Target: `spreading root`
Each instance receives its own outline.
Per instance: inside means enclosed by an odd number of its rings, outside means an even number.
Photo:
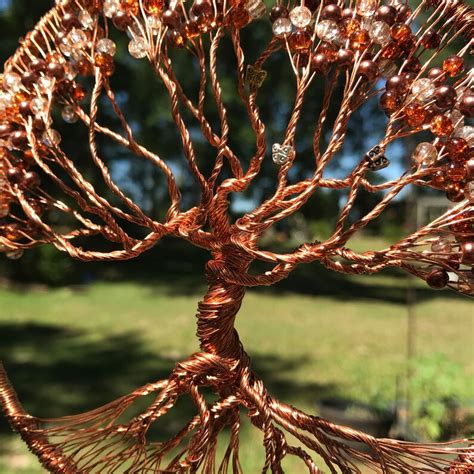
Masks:
[[[13,390],[3,369],[0,364],[0,402],[11,425],[21,436],[46,469],[56,473],[107,473],[111,472],[148,473],[202,472],[206,473],[243,473],[239,459],[240,414],[246,413],[254,427],[262,431],[265,456],[262,472],[283,473],[282,461],[288,456],[299,458],[302,467],[297,471],[344,473],[372,472],[431,473],[441,472],[458,473],[474,473],[474,451],[467,440],[435,444],[422,444],[375,438],[346,427],[335,425],[318,417],[307,415],[295,408],[272,399],[267,393],[262,383],[249,368],[249,364],[241,361],[229,365],[229,360],[205,353],[199,353],[177,365],[169,379],[143,386],[132,393],[95,410],[79,415],[54,419],[41,419],[30,416],[24,411]],[[163,441],[151,441],[150,431],[153,425],[166,422],[163,418],[175,405],[181,397],[190,397],[195,404],[196,414],[174,435]],[[133,405],[147,397],[154,397],[146,410],[126,421],[127,413]],[[218,440],[223,433],[229,441],[226,449],[218,451]],[[215,396],[211,402],[204,395],[211,388]]]

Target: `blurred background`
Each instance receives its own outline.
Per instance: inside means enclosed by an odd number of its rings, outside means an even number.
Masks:
[[[474,315],[472,302],[449,291],[437,292],[394,269],[374,276],[348,276],[332,273],[316,264],[299,268],[276,287],[249,290],[237,320],[237,329],[257,371],[273,396],[334,421],[381,436],[434,441],[474,434]],[[26,253],[21,261],[0,260],[0,356],[28,412],[36,416],[53,417],[81,412],[110,401],[147,382],[166,377],[176,362],[197,350],[194,313],[206,289],[203,273],[208,254],[183,242],[166,238],[148,253],[130,263],[77,263],[48,245]],[[184,166],[167,99],[144,61],[131,61],[122,39],[118,38],[117,71],[111,82],[140,141],[165,157],[179,178],[186,205],[192,205],[197,191]],[[438,194],[404,192],[376,222],[348,243],[356,251],[384,248],[449,207],[450,203]],[[264,246],[286,251],[306,241],[328,237],[344,197],[336,191],[318,192],[303,210],[265,236]],[[157,171],[107,142],[100,145],[114,178],[152,217],[161,218],[168,207]],[[267,62],[268,78],[258,95],[271,144],[281,137],[294,93],[288,64],[282,65],[281,58]],[[384,116],[375,102],[366,104],[355,114],[343,151],[330,173],[342,177],[382,135]],[[51,0],[0,0],[0,54],[3,62],[15,51],[19,40],[51,5]],[[230,54],[221,56],[220,71],[224,97],[231,120],[231,144],[239,156],[249,156],[255,143],[250,127],[240,120],[242,108],[232,84],[234,64]],[[4,421],[0,419],[0,473],[37,473],[42,471]],[[324,83],[312,87],[299,129],[297,147],[303,158],[295,168],[292,180],[303,179],[311,172],[311,128],[315,123],[314,110],[320,105]],[[231,201],[235,218],[254,207],[272,188],[275,169],[270,165],[249,192]],[[242,442],[242,462],[245,472],[258,472],[262,459],[260,435],[244,427]],[[373,180],[400,176],[414,143],[395,143],[387,152],[393,164]],[[93,181],[96,172],[90,163],[78,156],[77,143],[81,136],[76,128],[60,124],[64,149],[77,158]],[[258,54],[247,45],[263,43],[270,33],[270,26],[243,29],[243,42],[250,54]],[[381,196],[362,193],[350,218],[356,219],[372,207]],[[190,415],[192,406],[185,406],[162,429],[170,432]],[[175,56],[177,75],[185,83],[192,80],[185,57]],[[205,168],[206,145],[196,132],[195,146]],[[113,121],[106,107],[101,115],[105,123]],[[338,103],[328,114],[334,118]]]

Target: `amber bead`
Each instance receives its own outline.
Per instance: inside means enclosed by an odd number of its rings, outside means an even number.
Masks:
[[[312,40],[311,34],[308,31],[304,30],[297,30],[290,35],[289,40],[289,46],[292,51],[299,51],[311,48]]]
[[[462,57],[456,55],[452,55],[447,58],[443,61],[443,69],[450,77],[454,77],[461,73],[464,67],[464,61]]]
[[[83,86],[79,84],[75,84],[72,93],[72,98],[76,101],[78,102],[84,100],[85,96],[86,96],[86,92]]]
[[[340,7],[336,4],[329,4],[324,7],[321,12],[320,18],[323,19],[332,20],[336,22],[340,21],[342,17],[342,11]]]
[[[320,53],[313,55],[311,62],[311,66],[313,70],[323,75],[325,75],[329,72],[330,64],[327,58],[324,54]]]
[[[176,10],[168,9],[166,10],[165,10],[162,16],[162,21],[164,25],[165,26],[172,29],[175,29],[179,27],[181,23],[181,17],[178,11]]]
[[[381,95],[380,100],[380,106],[385,112],[390,113],[395,111],[400,105],[401,100],[399,95],[396,93],[391,91],[387,91]]]
[[[450,159],[454,161],[464,161],[467,157],[467,153],[469,149],[469,145],[468,145],[467,141],[462,138],[458,137],[452,137],[447,141],[446,146]]]
[[[439,47],[441,39],[440,35],[433,29],[428,29],[423,35],[421,39],[421,43],[424,48],[429,49],[435,49]]]
[[[151,15],[158,15],[163,11],[165,4],[164,0],[143,0],[143,7],[146,13],[150,14]]]
[[[474,95],[472,94],[464,94],[461,99],[459,103],[459,109],[461,113],[465,116],[470,118],[474,117]]]
[[[458,182],[463,180],[465,176],[465,167],[460,163],[451,163],[447,166],[446,170],[446,174],[448,178],[451,182]]]
[[[446,198],[452,202],[461,202],[464,198],[464,191],[462,185],[458,182],[452,182],[447,185],[446,190]]]
[[[391,26],[395,21],[397,17],[397,13],[396,9],[392,6],[387,5],[383,5],[379,7],[375,13],[375,20],[378,21],[382,21],[386,23]]]
[[[371,60],[363,60],[360,64],[357,72],[367,78],[367,80],[372,81],[374,80],[379,76],[380,72],[377,63]]]
[[[413,127],[417,127],[422,125],[426,118],[426,109],[420,104],[416,103],[412,103],[407,105],[405,109],[405,119],[408,124]]]
[[[345,68],[349,67],[353,64],[354,60],[354,53],[352,50],[343,48],[338,50],[337,57],[337,63],[341,68]]]
[[[333,62],[337,60],[338,54],[338,48],[334,45],[330,43],[324,42],[323,42],[318,46],[317,51],[317,53],[320,53],[325,55],[329,62]]]
[[[188,20],[185,24],[183,29],[183,33],[186,38],[191,39],[197,37],[199,34],[199,28],[196,22],[192,21],[193,20]]]
[[[133,15],[137,16],[140,10],[140,6],[138,0],[121,0],[121,9]]]
[[[430,123],[431,132],[437,136],[447,136],[451,134],[453,130],[453,125],[450,119],[446,116],[441,114],[435,116]]]
[[[361,51],[367,48],[370,44],[371,40],[370,36],[367,31],[363,30],[353,32],[350,36],[350,44],[352,49],[356,50]]]
[[[347,18],[343,20],[342,25],[342,32],[345,37],[351,37],[351,35],[360,31],[360,21],[355,18]]]
[[[88,76],[93,74],[93,68],[91,63],[88,59],[84,58],[79,59],[76,64],[76,69],[79,75],[84,76]]]
[[[450,108],[455,104],[456,98],[456,93],[455,89],[451,86],[442,85],[438,87],[434,90],[434,94],[435,100],[436,105],[442,109]]]
[[[474,242],[472,241],[466,241],[468,242],[463,242],[461,245],[461,260],[465,263],[467,263],[474,264]]]
[[[169,30],[168,33],[167,37],[168,43],[171,47],[182,47],[184,44],[184,38],[178,30]]]
[[[389,78],[386,83],[386,90],[391,91],[397,94],[404,94],[409,91],[410,86],[409,82],[404,75],[396,75]]]
[[[46,128],[46,125],[42,117],[40,116],[35,116],[33,119],[32,125],[35,132],[40,133],[44,132]]]
[[[105,76],[112,76],[115,69],[113,57],[106,53],[100,52],[95,54],[94,58],[95,64]]]
[[[434,187],[439,188],[444,188],[444,187],[446,183],[446,178],[443,170],[437,170],[433,176],[431,178],[431,183]]]
[[[440,289],[445,288],[449,281],[449,275],[445,270],[441,269],[433,269],[427,274],[426,281],[429,286],[434,289]]]
[[[270,19],[272,23],[276,21],[279,18],[287,18],[289,14],[288,10],[285,6],[281,5],[277,5],[273,6],[270,12]]]
[[[117,29],[121,31],[125,31],[132,23],[132,19],[129,13],[125,11],[121,10],[118,10],[114,15],[112,19],[112,21],[114,25]]]
[[[466,172],[466,176],[468,180],[474,180],[474,158],[469,158],[465,166]]]
[[[244,27],[249,23],[250,19],[250,15],[247,9],[243,6],[239,6],[233,8],[230,13],[230,19],[232,24],[236,29],[240,29]]]
[[[5,237],[7,239],[11,241],[15,241],[19,239],[20,237],[20,230],[18,224],[12,223],[6,225],[1,228],[1,232]]]
[[[394,42],[389,42],[391,43],[388,43],[382,48],[381,53],[382,58],[387,59],[395,59],[401,56],[402,52],[401,48]]]
[[[411,30],[409,26],[403,23],[395,23],[391,28],[390,32],[392,37],[398,44],[402,43],[406,41],[410,38],[412,34]]]

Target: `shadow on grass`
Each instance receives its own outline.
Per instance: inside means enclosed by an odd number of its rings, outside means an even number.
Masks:
[[[80,413],[100,406],[134,390],[144,384],[166,378],[174,366],[174,357],[146,350],[137,334],[110,337],[101,341],[94,340],[92,334],[72,331],[60,327],[37,324],[0,324],[1,343],[0,358],[4,364],[15,390],[28,413],[43,418],[49,418]],[[336,386],[323,386],[312,383],[298,382],[292,379],[292,372],[298,367],[305,364],[305,358],[282,359],[273,354],[254,356],[252,364],[258,375],[262,377],[270,393],[277,398],[286,401],[294,400],[312,405],[319,399],[338,395]],[[157,438],[172,435],[197,413],[190,400],[183,399],[179,404],[156,429]],[[10,433],[10,429],[4,418],[0,417],[0,434],[4,436]],[[137,403],[143,408],[152,400],[148,399]],[[190,354],[182,354],[183,359]],[[3,449],[0,443],[0,456]]]

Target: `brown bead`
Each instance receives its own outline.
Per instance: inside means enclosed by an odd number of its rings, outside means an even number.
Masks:
[[[406,40],[400,43],[398,43],[402,51],[404,52],[406,56],[410,56],[411,55],[415,52],[417,43],[417,39],[414,35],[410,35]]]
[[[247,9],[243,6],[239,6],[233,8],[230,13],[230,20],[232,24],[236,29],[240,29],[244,27],[249,23],[250,19],[250,15]]]
[[[27,71],[22,75],[21,79],[22,83],[27,89],[31,89],[37,81],[38,81],[39,77],[38,73],[31,71]]]
[[[143,0],[143,7],[146,13],[147,13],[151,15],[158,15],[163,11],[165,4],[164,0]]]
[[[305,5],[310,11],[314,13],[319,7],[320,5],[320,1],[318,0],[305,0]]]
[[[46,74],[49,76],[59,80],[63,79],[65,74],[64,66],[63,65],[56,62],[51,62],[47,65]]]
[[[443,69],[435,67],[436,68],[431,68],[428,73],[428,78],[433,81],[436,85],[440,85],[444,83],[446,74],[443,70]]]
[[[439,47],[441,40],[441,38],[439,34],[433,29],[428,29],[423,35],[421,39],[421,43],[424,48],[429,49],[435,49]]]
[[[464,67],[464,61],[462,57],[456,55],[452,55],[447,58],[443,61],[443,69],[450,77],[454,77],[461,73]]]
[[[406,4],[402,4],[397,7],[397,21],[402,23],[407,21],[408,20],[412,13],[412,9]]]
[[[320,17],[322,19],[332,20],[336,22],[340,21],[342,17],[342,11],[340,7],[336,4],[329,4],[322,9]]]
[[[399,95],[395,92],[391,91],[387,91],[381,95],[380,100],[380,107],[387,113],[393,112],[399,108],[401,100]]]
[[[21,101],[19,105],[19,112],[22,116],[26,118],[32,114],[30,106],[30,101]]]
[[[472,241],[466,241],[468,242],[463,242],[461,245],[461,258],[462,262],[472,264],[474,264],[474,242]]]
[[[452,202],[460,202],[464,200],[464,193],[463,188],[460,183],[461,182],[452,182],[447,185],[446,190],[446,198]]]
[[[176,29],[180,26],[181,22],[181,17],[177,10],[166,9],[162,16],[162,21],[164,25],[165,26],[172,29]]]
[[[276,21],[279,18],[287,18],[289,14],[288,10],[285,6],[281,5],[274,5],[271,10],[270,13],[270,19],[272,23]]]
[[[443,170],[437,170],[433,176],[431,178],[431,185],[437,188],[442,189],[445,187],[446,182],[446,178]]]
[[[86,92],[83,86],[79,84],[75,84],[73,89],[72,96],[73,99],[78,102],[83,100],[85,98],[86,94]]]
[[[378,21],[382,21],[386,23],[391,26],[395,21],[397,16],[397,12],[395,8],[392,6],[387,5],[383,5],[379,7],[375,13],[375,20]]]
[[[395,42],[399,43],[398,44],[402,43],[406,41],[410,38],[412,34],[411,30],[409,26],[403,23],[395,23],[391,28],[390,33]]]
[[[397,75],[390,77],[387,81],[385,86],[387,91],[391,91],[397,94],[404,94],[409,91],[410,86],[409,82],[404,75]]]
[[[325,55],[329,62],[334,62],[337,60],[338,54],[338,48],[334,45],[331,43],[326,42],[322,42],[318,47],[316,53],[320,53]]]
[[[448,179],[453,182],[458,182],[463,180],[465,176],[465,168],[462,164],[458,163],[451,163],[447,166],[446,170],[446,174]]]
[[[22,150],[26,150],[29,146],[28,138],[26,132],[23,130],[17,130],[12,133],[10,137],[10,140],[13,146],[18,149]]]
[[[337,53],[337,63],[341,68],[345,68],[349,67],[353,64],[354,60],[354,53],[352,50],[341,48]]]
[[[403,70],[407,72],[411,72],[418,73],[421,69],[421,64],[420,60],[416,57],[412,56],[404,63]]]
[[[380,72],[377,63],[371,60],[363,60],[360,64],[358,69],[358,73],[366,77],[369,81],[373,81],[374,80],[379,76]]]
[[[401,48],[395,42],[391,42],[382,47],[381,56],[385,59],[396,59],[401,56],[402,52]]]
[[[30,189],[34,189],[40,186],[41,181],[39,176],[36,172],[32,171],[27,171],[23,176],[22,181],[22,185]]]
[[[2,138],[6,137],[12,133],[13,129],[13,127],[11,123],[7,122],[4,122],[0,123],[0,138]]]
[[[183,47],[184,45],[184,38],[178,30],[170,30],[167,35],[167,39],[168,43],[171,47]]]
[[[458,137],[452,137],[447,141],[446,146],[450,159],[454,161],[464,161],[467,157],[467,155],[469,148],[467,141],[462,138]]]
[[[29,66],[30,71],[35,72],[42,72],[46,69],[47,65],[47,63],[42,59],[34,58],[36,59],[33,59]]]
[[[323,75],[325,75],[329,72],[330,64],[327,58],[324,54],[320,53],[313,55],[311,62],[311,66],[314,71],[318,72]]]
[[[312,43],[312,39],[311,35],[308,31],[299,29],[292,33],[289,37],[289,46],[292,51],[299,51],[311,48]]]
[[[65,13],[62,18],[61,20],[62,24],[66,30],[70,30],[73,28],[81,28],[82,26],[79,20],[74,14],[70,13]]]
[[[23,175],[23,170],[19,167],[12,167],[8,169],[7,174],[7,178],[10,183],[14,184],[18,184],[21,182]]]
[[[367,48],[369,45],[371,41],[370,37],[367,31],[363,30],[353,32],[350,36],[350,44],[352,49],[356,50],[361,51]]]
[[[467,117],[470,118],[474,117],[474,95],[472,94],[464,94],[461,99],[459,103],[459,109],[462,114]]]
[[[112,19],[112,21],[114,25],[117,29],[121,31],[125,31],[132,23],[132,18],[128,12],[122,10],[118,10],[114,15]]]
[[[33,120],[32,125],[35,132],[41,133],[45,131],[46,129],[46,125],[43,119],[40,115],[38,115],[33,118]]]
[[[451,86],[443,85],[436,88],[434,92],[435,101],[436,105],[442,109],[450,108],[455,104],[456,98],[456,90]]]
[[[421,105],[417,103],[412,103],[407,105],[405,109],[405,119],[408,124],[413,127],[417,127],[422,125],[426,118],[426,108]]]
[[[443,115],[437,115],[430,121],[430,128],[433,134],[437,136],[447,136],[451,134],[453,130],[453,125],[451,121],[447,116]]]
[[[429,286],[434,289],[440,289],[445,288],[449,281],[449,275],[445,270],[441,269],[433,269],[427,274],[426,281]]]
[[[197,19],[201,17],[208,18],[212,16],[213,10],[212,3],[208,0],[195,0],[190,10],[191,15],[191,19]]]

